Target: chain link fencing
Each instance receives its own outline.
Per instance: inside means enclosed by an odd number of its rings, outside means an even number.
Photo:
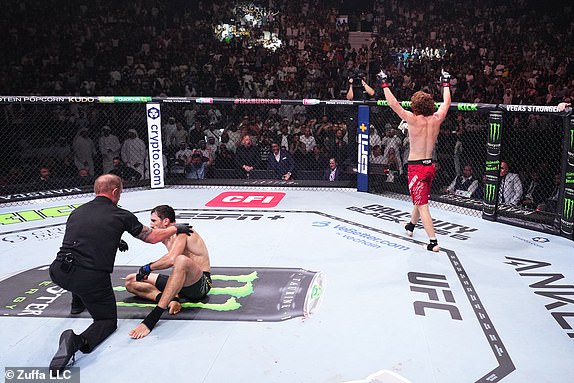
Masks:
[[[0,203],[24,204],[31,199],[45,197],[64,199],[70,194],[91,193],[95,177],[109,171],[123,177],[125,188],[151,188],[149,151],[154,137],[149,129],[149,103],[153,101],[161,112],[162,184],[177,188],[198,185],[229,185],[279,187],[356,187],[361,171],[359,149],[364,154],[364,147],[357,140],[359,129],[358,105],[368,105],[368,191],[382,196],[410,200],[407,183],[407,161],[409,148],[408,127],[383,101],[218,99],[202,98],[99,97],[87,98],[62,97],[1,97],[0,127],[5,134],[1,145]],[[515,110],[507,106],[464,104],[454,103],[442,125],[433,157],[436,173],[431,192],[431,204],[467,215],[484,216],[485,204],[494,207],[492,218],[512,223],[526,223],[538,230],[557,232],[559,226],[567,177],[567,115],[553,110]],[[501,114],[500,128],[492,128],[492,111]],[[277,166],[276,156],[289,159],[286,165]],[[493,160],[489,149],[493,144],[498,150]],[[251,137],[252,145],[243,143],[245,136]],[[272,143],[281,151],[274,154]]]

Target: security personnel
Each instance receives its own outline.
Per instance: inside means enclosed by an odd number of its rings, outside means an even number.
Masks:
[[[117,327],[117,308],[110,275],[113,270],[117,250],[120,243],[121,250],[127,250],[127,244],[121,240],[121,236],[126,231],[136,238],[148,243],[156,243],[164,240],[175,234],[190,233],[188,224],[179,224],[163,229],[151,229],[140,222],[134,214],[117,206],[123,188],[121,179],[117,175],[106,174],[97,178],[94,184],[95,199],[75,209],[70,215],[66,224],[66,229],[61,248],[50,267],[50,274],[52,281],[73,294],[77,305],[83,304],[95,321],[82,333],[77,335],[70,329],[64,331],[60,336],[59,347],[50,364],[50,371],[62,371],[77,351],[88,353],[115,331]]]

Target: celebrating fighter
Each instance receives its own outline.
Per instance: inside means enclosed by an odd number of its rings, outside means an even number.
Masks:
[[[127,290],[140,297],[157,302],[157,305],[138,326],[131,330],[129,334],[133,339],[140,339],[148,335],[157,323],[165,310],[169,309],[169,314],[176,314],[182,309],[177,296],[193,301],[197,301],[205,297],[211,288],[210,263],[208,250],[202,238],[194,229],[189,234],[173,235],[163,241],[169,252],[155,262],[149,263],[141,267],[138,272],[127,276],[125,284]],[[151,210],[151,229],[164,229],[177,225],[174,209],[167,205],[160,205]],[[150,272],[154,270],[162,270],[172,268],[170,276]]]
[[[408,161],[408,185],[414,206],[410,221],[405,227],[408,235],[412,236],[416,224],[420,217],[424,228],[429,238],[429,243],[426,247],[427,250],[436,252],[440,250],[435,234],[433,224],[428,205],[431,186],[435,170],[432,155],[441,125],[446,116],[451,103],[450,84],[450,73],[443,71],[440,79],[443,87],[443,102],[436,112],[433,97],[429,94],[419,90],[411,97],[411,106],[412,112],[404,110],[394,96],[389,88],[388,76],[382,71],[377,75],[389,105],[395,113],[409,124],[410,149]]]

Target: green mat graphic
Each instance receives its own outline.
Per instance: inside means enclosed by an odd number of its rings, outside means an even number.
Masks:
[[[176,315],[164,316],[163,319],[190,320],[256,321],[270,322],[281,321],[297,317],[306,317],[312,315],[317,310],[323,291],[323,273],[294,268],[241,267],[213,267],[211,270],[213,286],[207,297],[200,302],[182,302],[182,311]],[[32,317],[70,317],[71,294],[53,283],[49,277],[48,266],[42,266],[19,273],[0,282],[0,315],[5,316]],[[128,274],[137,272],[137,266],[116,266],[112,278],[118,309],[118,319],[143,319],[156,303],[137,298],[125,290],[123,278]],[[89,318],[89,314],[85,312],[73,317],[82,317]]]

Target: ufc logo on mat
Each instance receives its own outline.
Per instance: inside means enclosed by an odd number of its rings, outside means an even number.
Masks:
[[[283,199],[286,193],[278,192],[224,192],[219,195],[207,203],[206,206],[213,207],[238,207],[261,208],[271,208],[277,206],[279,202]]]

